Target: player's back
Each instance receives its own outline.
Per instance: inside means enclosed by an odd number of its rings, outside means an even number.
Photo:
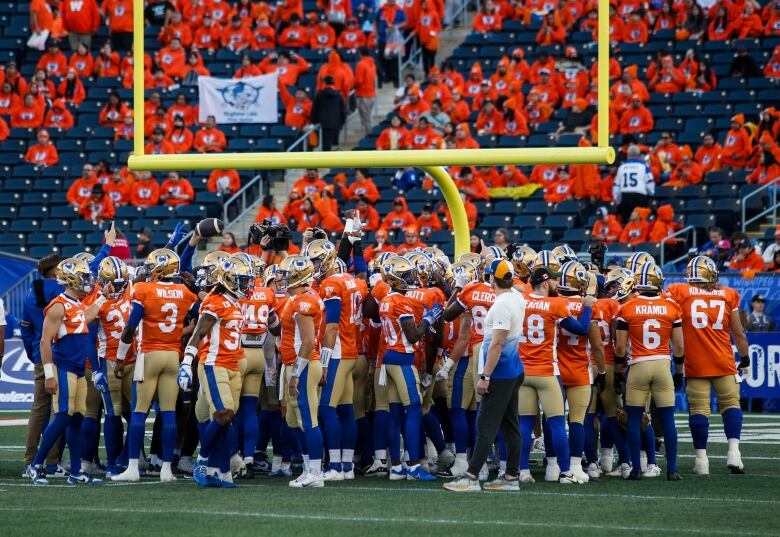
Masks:
[[[682,326],[685,348],[685,373],[687,377],[711,377],[731,375],[737,372],[731,341],[731,316],[733,311],[738,310],[740,299],[739,293],[732,288],[719,286],[711,289],[700,288],[686,283],[671,284],[667,290],[670,295],[682,308]]]
[[[322,281],[319,288],[319,294],[325,305],[326,309],[329,301],[340,301],[340,313],[338,337],[333,347],[333,357],[339,359],[356,359],[358,354],[357,343],[358,329],[362,316],[362,304],[363,298],[354,277],[348,274],[343,273],[329,276]],[[320,334],[324,335],[327,320],[323,314],[322,324],[320,328]]]
[[[192,306],[199,299],[184,284],[168,282],[141,282],[134,285],[132,294],[133,302],[141,305],[144,311],[140,337],[142,353],[158,350],[180,350],[183,327],[183,322]]]
[[[557,348],[558,362],[562,383],[566,386],[579,386],[591,383],[591,374],[590,361],[588,355],[588,337],[574,334],[562,327],[559,322],[558,327],[558,343]],[[583,308],[582,298],[578,296],[562,297],[565,302],[570,316],[578,318]]]
[[[311,317],[314,324],[314,338],[310,360],[319,360],[319,350],[317,334],[317,330],[320,325],[323,314],[323,303],[315,291],[309,289],[294,296],[288,297],[281,314],[281,334],[279,348],[283,364],[289,365],[294,363],[301,348],[301,338],[295,316],[302,315]]]
[[[242,309],[238,301],[226,294],[211,293],[202,302],[199,310],[201,315],[209,315],[215,318],[216,323],[203,339],[199,347],[200,363],[209,366],[217,366],[238,371],[238,363],[244,356],[243,350],[240,343],[240,336],[244,317]]]
[[[129,318],[131,307],[132,285],[129,283],[120,297],[107,299],[100,308],[98,315],[99,326],[98,333],[98,357],[115,362],[121,333],[124,329]],[[125,363],[132,363],[134,356],[133,348],[126,358]],[[132,345],[134,349],[136,342],[135,338]]]
[[[495,293],[489,285],[483,282],[472,282],[464,287],[462,291],[458,294],[457,301],[471,316],[471,340],[470,344],[472,348],[483,341],[484,337],[484,318],[495,300]]]
[[[81,302],[62,293],[54,298],[44,310],[44,315],[56,304],[62,305],[64,312],[64,317],[52,344],[52,356],[57,366],[72,372],[83,374],[87,352],[87,347],[90,343],[90,337],[85,315],[86,306]]]
[[[671,348],[670,343],[673,327],[681,325],[681,309],[672,299],[658,296],[645,296],[639,295],[621,305],[618,314],[618,327],[624,325],[628,333],[628,340],[630,351],[628,358],[628,364],[648,360],[671,359]]]
[[[276,298],[274,293],[271,289],[262,286],[262,280],[258,278],[252,293],[240,302],[244,317],[243,333],[260,335],[267,331],[267,325],[269,314],[276,306]]]
[[[415,351],[414,345],[408,341],[402,327],[402,322],[406,319],[411,319],[414,323],[414,301],[399,293],[391,292],[383,298],[379,308],[379,313],[382,326],[382,336],[384,340],[386,355],[390,353],[411,354]]]
[[[558,346],[558,323],[569,315],[566,301],[560,297],[545,297],[531,293],[525,295],[526,305],[523,332],[520,337],[519,351],[525,370],[525,374],[529,376],[544,376],[559,375],[559,370],[557,350]]]

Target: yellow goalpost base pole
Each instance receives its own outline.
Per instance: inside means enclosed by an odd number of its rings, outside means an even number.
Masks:
[[[470,251],[470,232],[467,215],[457,187],[448,172],[443,167],[437,166],[431,166],[423,168],[436,182],[440,189],[450,212],[453,226],[455,258]]]

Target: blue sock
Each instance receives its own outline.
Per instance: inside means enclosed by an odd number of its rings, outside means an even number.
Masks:
[[[121,416],[106,415],[104,425],[104,441],[108,466],[115,466],[117,459],[122,448],[123,427]]]
[[[404,409],[402,403],[389,403],[390,414],[386,430],[386,440],[389,450],[389,458],[391,462],[401,461],[400,445],[401,429],[401,423],[403,419],[403,413]]]
[[[588,464],[598,462],[596,443],[595,420],[596,418],[595,414],[587,413],[585,417],[584,432],[584,453]]]
[[[468,446],[473,448],[475,444],[476,438],[476,421],[477,411],[466,410],[466,417],[468,428]]]
[[[413,403],[406,407],[405,444],[408,448],[409,456],[410,461],[417,461],[421,459],[420,443],[421,437],[422,407],[420,403]]]
[[[555,457],[556,455],[554,448],[554,441],[552,437],[552,433],[546,416],[542,416],[542,430],[544,442],[545,450],[545,457]]]
[[[32,462],[32,466],[39,466],[43,464],[48,453],[59,438],[66,429],[68,425],[71,421],[72,417],[63,411],[55,414],[52,420],[45,429],[42,436],[37,453]]]
[[[603,415],[600,420],[599,444],[600,448],[605,449],[611,448],[614,446],[613,431],[611,423],[609,420],[613,420],[616,418],[610,418],[605,415]]]
[[[549,437],[552,441],[550,443],[552,448],[553,454],[557,459],[561,472],[568,472],[570,469],[570,454],[569,445],[566,432],[564,416],[557,416],[546,419],[550,433]],[[547,440],[544,441],[547,445]]]
[[[667,471],[672,472],[677,471],[677,433],[674,418],[674,406],[662,407],[657,408],[657,412],[664,431],[664,442],[666,457]]]
[[[291,461],[296,441],[295,437],[297,433],[287,425],[286,421],[282,421],[279,433],[279,443],[274,442],[273,447],[273,456],[281,456],[284,461]]]
[[[66,440],[70,455],[70,471],[71,475],[79,475],[81,471],[82,428],[83,416],[77,413],[73,415],[66,429]]]
[[[449,413],[451,422],[455,446],[456,448],[456,453],[466,453],[468,447],[469,437],[469,426],[467,420],[466,413],[463,409],[458,407],[459,408],[451,408]]]
[[[231,423],[226,427],[224,429],[224,435],[219,450],[220,454],[219,461],[219,466],[220,472],[225,473],[230,471],[230,460],[233,446],[236,441],[236,432],[233,423]]]
[[[163,462],[172,462],[177,441],[177,432],[175,411],[161,411],[162,427],[161,437],[162,453],[162,458]]]
[[[200,455],[207,458],[207,466],[209,467],[218,469],[221,463],[222,453],[222,446],[225,436],[225,428],[217,425],[216,431],[210,441],[210,445],[207,456],[205,455],[202,446]]]
[[[576,457],[581,458],[584,450],[585,434],[584,425],[579,423],[569,423],[569,443],[570,457]]]
[[[202,458],[210,458],[212,451],[216,449],[216,444],[222,428],[219,423],[214,420],[211,420],[206,427],[201,439],[201,443],[200,454]]]
[[[709,420],[707,416],[700,414],[691,414],[689,417],[689,426],[691,433],[694,449],[706,449],[707,445],[708,437]]]
[[[628,452],[628,446],[625,432],[619,424],[616,416],[607,418],[607,422],[610,429],[614,446],[617,450],[620,463],[625,463],[630,464],[630,458]]]
[[[642,433],[642,449],[646,452],[647,456],[647,464],[657,464],[655,449],[655,433],[653,428],[651,424],[648,424],[647,428]]]
[[[533,428],[535,423],[536,417],[535,415],[523,415],[519,417],[519,423],[521,435],[521,451],[519,468],[522,470],[528,470],[529,468],[530,453],[532,448],[533,440]]]
[[[423,423],[426,436],[429,438],[434,445],[438,453],[441,453],[446,448],[446,444],[440,422],[434,413],[430,412],[422,417]]]
[[[354,452],[357,438],[357,424],[355,419],[354,408],[353,404],[344,404],[337,407],[338,420],[341,427],[341,450],[350,450]],[[351,457],[346,461],[342,454],[342,470],[346,472],[353,470],[353,461]]]
[[[726,439],[740,439],[743,420],[743,414],[741,408],[731,408],[722,413],[722,417]]]
[[[371,428],[371,424],[368,418],[365,416],[356,420],[356,433],[357,437],[356,442],[356,448],[359,453],[361,462],[369,464],[373,456],[373,434]]]
[[[121,452],[119,454],[117,461],[118,466],[126,467],[128,463],[129,441],[129,433],[131,418],[131,413],[126,411],[122,416],[127,424],[127,428],[128,434],[124,435]]]
[[[639,473],[641,469],[640,465],[641,437],[641,427],[642,417],[644,413],[644,407],[640,406],[627,406],[626,410],[628,417],[628,421],[626,434],[628,443],[632,467],[632,472]]]
[[[145,429],[145,422],[147,414],[142,412],[133,412],[131,418],[128,433],[128,457],[132,459],[139,459],[143,444]]]
[[[319,427],[310,427],[305,433],[305,442],[308,452],[310,460],[313,459],[315,460],[322,459],[323,455],[323,436]]]
[[[256,446],[256,450],[263,451],[263,452],[267,451],[269,440],[271,440],[272,430],[271,432],[272,422],[274,419],[273,414],[281,412],[275,411],[263,410],[258,413],[258,425],[259,429],[258,438]]]
[[[243,442],[240,447],[244,457],[253,457],[257,445],[259,433],[259,425],[258,416],[256,410],[258,397],[252,396],[242,396],[240,399],[239,414],[239,418],[238,422],[241,423],[241,427],[243,435]]]
[[[318,413],[322,425],[320,434],[324,437],[324,442],[328,450],[341,450],[341,427],[336,408],[325,405],[320,405]],[[329,468],[341,471],[340,464],[336,464],[331,462]]]
[[[307,456],[309,455],[309,451],[306,438],[305,432],[299,428],[294,428],[298,448],[301,454]]]
[[[82,440],[81,443],[81,455],[85,461],[94,462],[96,453],[96,448],[95,437],[99,435],[99,423],[96,418],[88,417],[83,417],[81,425]]]

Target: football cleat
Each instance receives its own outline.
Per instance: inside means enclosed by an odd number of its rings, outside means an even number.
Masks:
[[[239,475],[245,466],[245,464],[242,457],[236,453],[231,456],[230,461],[230,471],[232,475]]]
[[[292,476],[292,472],[290,468],[280,468],[270,473],[270,477],[290,477]]]
[[[205,464],[198,464],[194,466],[193,474],[193,478],[196,483],[201,486],[208,486],[208,481],[207,468]]]
[[[144,470],[144,475],[148,477],[156,477],[160,475],[161,470],[161,466],[157,464],[149,464],[149,465],[145,471]]]
[[[388,468],[385,463],[385,462],[379,459],[375,459],[370,467],[365,470],[364,473],[365,476],[382,477],[386,476],[388,473]]]
[[[48,479],[67,478],[71,473],[61,465],[50,465],[46,467],[46,476]]]
[[[532,447],[532,453],[543,453],[545,452],[545,448],[544,439],[543,437],[538,437],[533,440]]]
[[[458,477],[463,474],[465,474],[468,469],[468,463],[464,460],[460,459],[456,459],[453,465],[448,469],[437,472],[437,476],[444,478],[451,478]]]
[[[631,472],[631,466],[626,463],[622,463],[612,471],[607,473],[608,476],[613,477],[621,477],[626,479]]]
[[[174,476],[172,472],[170,463],[166,463],[161,467],[160,476],[160,482],[172,482],[176,481],[176,477]]]
[[[289,483],[289,486],[293,488],[321,488],[325,486],[325,482],[322,476],[309,473],[303,474],[297,479]]]
[[[697,475],[709,475],[709,461],[707,457],[696,457],[694,460],[693,473]]]
[[[612,449],[602,449],[600,453],[599,465],[602,472],[607,474],[613,470],[613,454]]]
[[[188,475],[192,475],[195,466],[193,461],[191,457],[183,457],[178,461],[177,466],[178,470],[184,474]]]
[[[647,454],[644,450],[640,451],[640,470],[643,474],[647,469]]]
[[[527,484],[535,483],[535,480],[531,474],[530,470],[526,469],[524,470],[520,470],[518,478],[521,483],[529,483]]]
[[[37,468],[32,465],[27,465],[25,472],[25,477],[30,478],[34,485],[41,486],[49,485],[49,481],[46,479],[46,475],[45,468],[41,466],[42,467]]]
[[[450,491],[459,492],[477,492],[481,490],[479,480],[471,479],[467,474],[463,474],[453,481],[444,484],[443,488]]]
[[[488,482],[484,484],[484,489],[491,491],[520,491],[519,483],[519,479],[507,480],[503,474],[502,476],[493,481]]]
[[[745,474],[744,465],[741,458],[741,452],[737,449],[730,449],[727,453],[727,467],[731,472],[733,474]]]
[[[623,478],[626,480],[641,480],[643,476],[643,474],[639,471],[635,471],[632,469],[628,476]]]
[[[330,468],[322,474],[322,479],[325,481],[344,481],[344,472]]]
[[[271,461],[269,461],[267,453],[263,452],[255,452],[253,466],[255,473],[270,473],[272,469]]]
[[[99,472],[100,469],[98,465],[93,462],[88,461],[81,459],[81,469],[82,473],[91,474],[89,475],[94,475]]]
[[[680,481],[683,479],[677,471],[671,471],[667,470],[667,481]]]
[[[642,472],[643,477],[648,478],[652,478],[661,476],[661,468],[654,464],[648,464],[646,471]]]
[[[436,476],[431,474],[427,471],[420,465],[418,467],[412,470],[407,470],[406,476],[407,480],[414,481],[434,481],[438,478]]]
[[[560,473],[559,483],[564,484],[583,484],[587,482],[583,481],[575,472],[570,471],[571,472]]]
[[[444,449],[441,453],[438,454],[437,465],[440,468],[449,468],[454,464],[455,460],[455,456],[452,451],[448,449]]]
[[[205,486],[211,488],[235,488],[238,486],[236,484],[222,479],[217,473],[216,473],[211,475],[207,476]]]
[[[242,468],[237,477],[237,478],[242,479],[254,479],[255,475],[254,468],[253,464],[248,464]]]
[[[545,481],[552,482],[559,481],[560,477],[560,468],[557,462],[552,462],[548,460],[548,463],[546,467],[545,474]]]
[[[118,475],[112,476],[111,480],[115,482],[136,482],[140,481],[140,475],[137,469],[132,469],[128,468],[125,471]]]
[[[112,477],[120,474],[121,470],[115,465],[109,465],[106,469],[105,473],[105,477],[108,479],[112,478]]]
[[[406,480],[407,469],[403,467],[399,470],[392,469],[391,467],[389,475],[389,480],[393,481],[394,480]]]
[[[570,470],[578,479],[584,483],[589,482],[589,476],[582,468],[581,458],[577,457],[570,457]]]
[[[344,472],[343,471],[344,480],[354,480],[355,478],[355,474],[354,470],[355,469]]]
[[[590,480],[598,480],[601,474],[600,466],[596,463],[590,463],[585,470]]]
[[[100,485],[104,483],[103,480],[94,477],[88,474],[82,473],[75,475],[70,475],[68,478],[67,483],[72,485],[83,484],[91,484]]]

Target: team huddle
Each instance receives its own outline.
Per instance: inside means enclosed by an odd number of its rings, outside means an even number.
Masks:
[[[718,267],[704,255],[689,261],[686,282],[664,287],[664,275],[648,253],[633,254],[622,268],[581,263],[568,246],[536,252],[526,246],[486,247],[480,254],[464,253],[453,263],[436,247],[378,255],[367,265],[357,233],[346,233],[338,245],[308,233],[300,255],[209,252],[198,266],[192,267],[192,250],[178,254],[173,246],[154,250],[137,270],[101,250],[97,257],[85,253],[59,262],[56,275],[65,290],[47,306],[40,346],[47,391],[53,395],[52,417],[26,475],[36,484],[48,485],[44,459],[63,434],[70,452],[70,483],[97,483],[99,428],[103,417],[106,480],[132,482],[156,474],[162,482],[175,481],[175,473],[191,474],[199,486],[229,488],[260,473],[293,478],[294,460],[303,460],[302,473],[288,483],[293,488],[322,488],[326,481],[353,480],[356,474],[400,480],[448,480],[443,487],[455,491],[473,490],[495,470],[498,476],[483,487],[501,491],[511,468],[517,483],[533,483],[531,451],[544,450],[544,480],[577,485],[609,475],[632,480],[662,476],[655,445],[663,442],[667,480],[678,480],[675,393],[685,387],[695,453],[694,474],[709,474],[707,444],[711,389],[715,391],[728,443],[727,468],[734,473],[745,472],[738,446],[742,424],[738,385],[751,360],[738,313],[739,293],[718,283]],[[518,461],[500,432],[493,442],[496,465],[482,465],[478,476],[470,476],[468,455],[475,447],[480,399],[490,397],[489,378],[483,371],[490,334],[484,322],[496,298],[497,277],[511,278],[511,292],[522,296],[522,329],[515,346],[523,377],[517,393],[516,419],[521,438]],[[143,439],[150,410],[155,409],[153,448],[159,465],[146,465]],[[732,335],[740,360],[733,358]],[[266,458],[269,440],[274,454]]]

